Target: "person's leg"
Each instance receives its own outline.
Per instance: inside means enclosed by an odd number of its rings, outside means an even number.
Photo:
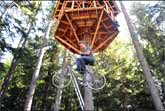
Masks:
[[[85,72],[85,63],[83,59],[81,58],[77,58],[76,62],[77,66],[77,70],[82,74]]]
[[[77,70],[79,71],[81,68],[81,63],[80,58],[77,58],[76,60]]]
[[[94,65],[94,60],[93,56],[82,56],[83,61],[84,59],[85,65],[89,65],[87,64],[91,65]]]

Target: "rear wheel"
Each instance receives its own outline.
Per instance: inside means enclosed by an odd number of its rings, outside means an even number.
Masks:
[[[106,83],[106,79],[104,75],[100,75],[90,74],[91,76],[90,80],[88,80],[87,84],[89,88],[90,88],[94,90],[99,90],[103,88],[104,88],[104,87]]]

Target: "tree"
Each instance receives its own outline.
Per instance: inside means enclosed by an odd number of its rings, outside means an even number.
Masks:
[[[55,102],[54,109],[54,111],[59,111],[60,109],[61,102],[63,90],[62,88],[58,88],[57,91]],[[65,68],[67,64],[66,65],[67,58],[66,54],[67,56],[67,52],[65,48],[64,52],[63,56],[64,54],[63,61],[61,68],[62,68],[61,72],[62,70],[61,74],[64,75],[66,72],[66,68]],[[64,85],[64,82],[62,77],[60,82],[59,80],[60,83],[59,83],[61,86]]]
[[[152,73],[151,75],[150,69],[146,60],[144,56],[142,47],[138,39],[137,38],[137,34],[136,34],[132,25],[130,21],[130,19],[128,15],[124,6],[120,0],[120,4],[125,18],[128,26],[128,28],[130,32],[134,46],[136,50],[138,58],[144,72],[145,78],[149,88],[151,95],[151,96],[153,100],[154,106],[155,104],[155,109],[158,110],[164,110],[164,108],[161,100],[157,89],[152,78]]]
[[[27,111],[31,110],[31,108],[34,92],[35,94],[36,83],[39,76],[40,70],[42,64],[42,60],[45,52],[46,50],[45,44],[46,42],[47,37],[48,38],[52,23],[50,22],[48,26],[47,31],[44,36],[42,45],[41,46],[39,55],[36,67],[34,71],[30,86],[29,91],[27,93],[25,104],[24,110]]]
[[[153,21],[155,17],[150,16],[150,12],[151,13],[153,9],[159,9],[159,7],[160,7],[162,2],[160,2],[160,5],[158,5],[159,2],[152,6],[144,5],[139,3],[135,3],[137,4],[132,7],[135,7],[131,10],[131,14],[136,16],[137,19],[135,23],[137,24],[136,27],[136,31],[137,29],[139,33],[141,36],[141,40],[143,44],[144,42],[143,48],[144,54],[148,62],[149,66],[151,70],[152,75],[154,79],[154,81],[159,91],[162,101],[164,101],[163,98],[165,97],[163,92],[164,82],[165,78],[163,74],[164,74],[164,68],[165,70],[164,61],[164,48],[163,48],[165,43],[164,36],[164,35],[159,27],[158,29],[158,24],[154,22]],[[161,11],[162,10],[157,10],[159,11],[155,12],[159,14]],[[139,16],[140,15],[142,16]],[[160,82],[157,82],[158,81]]]
[[[37,7],[37,11],[36,9],[33,16],[32,16],[33,18],[34,19],[30,20],[30,26],[26,34],[21,28],[22,34],[22,38],[21,38],[17,49],[19,49],[15,52],[17,53],[14,53],[14,56],[12,60],[11,65],[8,71],[4,80],[4,82],[1,87],[0,94],[0,101],[2,100],[7,89],[9,85],[10,80],[12,75],[15,70],[18,63],[19,58],[21,57],[21,52],[23,51],[23,47],[24,48],[27,41],[27,39],[29,35],[32,28],[33,23],[35,19],[34,18],[37,13],[39,9]],[[22,44],[20,47],[21,42]]]

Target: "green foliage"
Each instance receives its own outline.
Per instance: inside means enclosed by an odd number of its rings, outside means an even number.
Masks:
[[[164,53],[165,49],[162,47],[164,47],[165,39],[164,40],[165,36],[161,33],[161,30],[157,28],[157,25],[155,24],[154,23],[148,15],[146,11],[147,6],[140,4],[135,6],[137,7],[133,9],[132,10],[132,14],[134,14],[137,18],[137,22],[136,22],[139,26],[138,25],[137,29],[141,36],[142,41],[145,42],[144,47],[144,53],[150,66],[152,70],[153,75],[156,76],[161,79],[162,78],[164,78],[164,75],[163,75],[165,67],[164,62]],[[141,10],[141,12],[138,11]]]

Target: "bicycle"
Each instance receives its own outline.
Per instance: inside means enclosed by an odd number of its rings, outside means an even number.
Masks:
[[[77,79],[75,75],[76,75],[76,73],[72,68],[72,66],[70,62],[67,62],[66,66],[56,72],[53,73],[55,73],[52,77],[52,82],[55,87],[60,88],[64,88],[70,85],[71,81],[73,80],[77,81]],[[91,77],[88,77],[87,82],[84,82],[84,80],[82,85],[86,86],[94,90],[98,90],[102,89],[105,85],[106,83],[106,79],[104,75],[102,75],[92,72],[94,71],[89,70],[90,68],[89,69],[90,65],[89,67],[87,64],[86,69],[87,76],[89,76]],[[80,82],[82,82],[81,80]],[[85,83],[87,84],[84,84]]]

